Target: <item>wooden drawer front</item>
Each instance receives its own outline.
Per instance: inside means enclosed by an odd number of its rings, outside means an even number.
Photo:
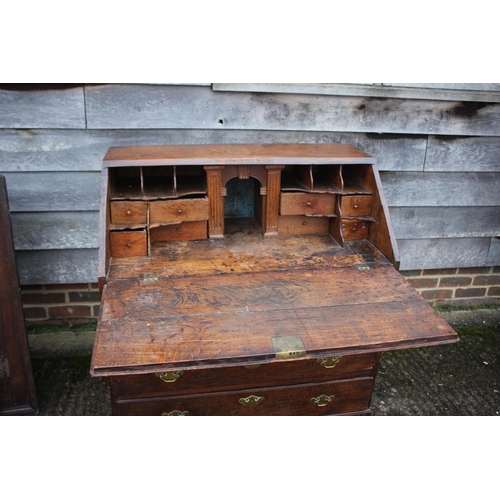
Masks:
[[[136,375],[129,375],[111,378],[111,386],[114,396],[121,399],[168,396],[219,391],[236,390],[308,383],[314,383],[360,377],[371,377],[375,376],[380,355],[376,353],[345,356],[336,362],[330,358],[326,360],[326,365],[334,367],[326,368],[315,360],[301,360],[263,364],[257,367],[246,368],[242,366],[236,367],[193,370],[187,370],[173,382],[164,382],[154,374]]]
[[[293,235],[316,234],[324,234],[328,233],[329,227],[329,218],[327,217],[288,216],[278,216],[278,234],[283,235]]]
[[[371,215],[371,210],[372,196],[368,195],[356,195],[354,196],[342,196],[341,201],[341,211],[343,217],[354,217],[367,216]]]
[[[208,198],[201,198],[197,199],[186,199],[178,200],[156,201],[150,203],[150,224],[152,225],[172,222],[195,221],[208,220],[209,208]]]
[[[274,415],[278,416],[293,415],[319,415],[338,414],[363,411],[368,409],[373,387],[374,379],[369,377],[317,384],[304,384],[292,386],[229,392],[218,392],[204,395],[200,394],[166,398],[144,399],[116,402],[114,406],[115,413],[119,415],[155,415],[182,414],[194,416],[260,416]]]
[[[330,194],[289,193],[281,193],[280,210],[280,215],[307,215],[311,216],[334,215],[335,211],[336,195]]]
[[[207,237],[207,221],[189,221],[176,224],[155,227],[150,230],[150,237],[151,241],[184,241],[206,239]]]
[[[367,221],[346,219],[348,220],[342,220],[342,233],[345,241],[353,240],[366,239],[368,238],[369,222]]]
[[[140,256],[147,256],[147,243],[146,230],[142,230],[140,231],[118,231],[110,232],[110,237],[111,255],[117,257]]]
[[[111,223],[116,224],[147,224],[147,202],[142,202],[115,201],[110,203]]]

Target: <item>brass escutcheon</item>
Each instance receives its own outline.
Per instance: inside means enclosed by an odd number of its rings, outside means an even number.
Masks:
[[[240,398],[239,401],[240,404],[246,407],[254,407],[258,405],[263,401],[264,401],[266,397],[260,396],[251,395],[251,396],[244,398]]]
[[[184,373],[183,371],[178,371],[174,372],[156,373],[156,377],[160,378],[163,382],[169,383],[174,382],[181,377]]]
[[[319,407],[321,407],[325,406],[334,400],[334,395],[328,396],[323,394],[319,396],[311,398],[310,401],[313,404]]]
[[[316,361],[323,367],[328,369],[333,368],[341,361],[342,357],[338,356],[339,357],[334,357],[320,358]]]
[[[189,413],[189,411],[183,411],[175,410],[168,413],[162,413],[161,417],[162,416],[187,416]]]

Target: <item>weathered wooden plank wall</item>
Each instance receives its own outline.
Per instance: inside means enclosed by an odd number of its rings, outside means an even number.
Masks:
[[[403,270],[430,268],[500,266],[500,119],[500,84],[427,85],[412,84],[356,85],[307,84],[183,84],[178,85],[76,85],[39,88],[0,87],[0,172],[6,175],[21,282],[27,284],[95,282],[97,262],[97,217],[101,160],[108,147],[117,145],[269,142],[352,143],[376,157],[400,249]]]

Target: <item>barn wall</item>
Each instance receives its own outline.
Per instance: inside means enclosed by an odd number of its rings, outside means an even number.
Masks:
[[[25,285],[95,283],[97,272],[97,217],[101,160],[108,147],[121,145],[158,144],[276,142],[351,143],[376,157],[400,250],[402,271],[500,266],[500,84],[450,85],[389,84],[379,85],[274,84],[184,84],[180,85],[80,85],[33,87],[0,86],[0,172],[6,176],[21,283]]]

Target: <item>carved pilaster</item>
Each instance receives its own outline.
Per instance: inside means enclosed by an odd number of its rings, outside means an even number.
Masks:
[[[278,234],[278,220],[281,184],[281,170],[285,167],[280,165],[275,165],[271,166],[266,166],[267,172],[267,189],[265,217],[265,230],[264,235],[266,236]]]
[[[209,213],[208,230],[209,238],[223,238],[224,232],[224,202],[221,191],[221,173],[224,168],[223,166],[208,166],[204,167],[207,173],[207,191],[209,202]]]

